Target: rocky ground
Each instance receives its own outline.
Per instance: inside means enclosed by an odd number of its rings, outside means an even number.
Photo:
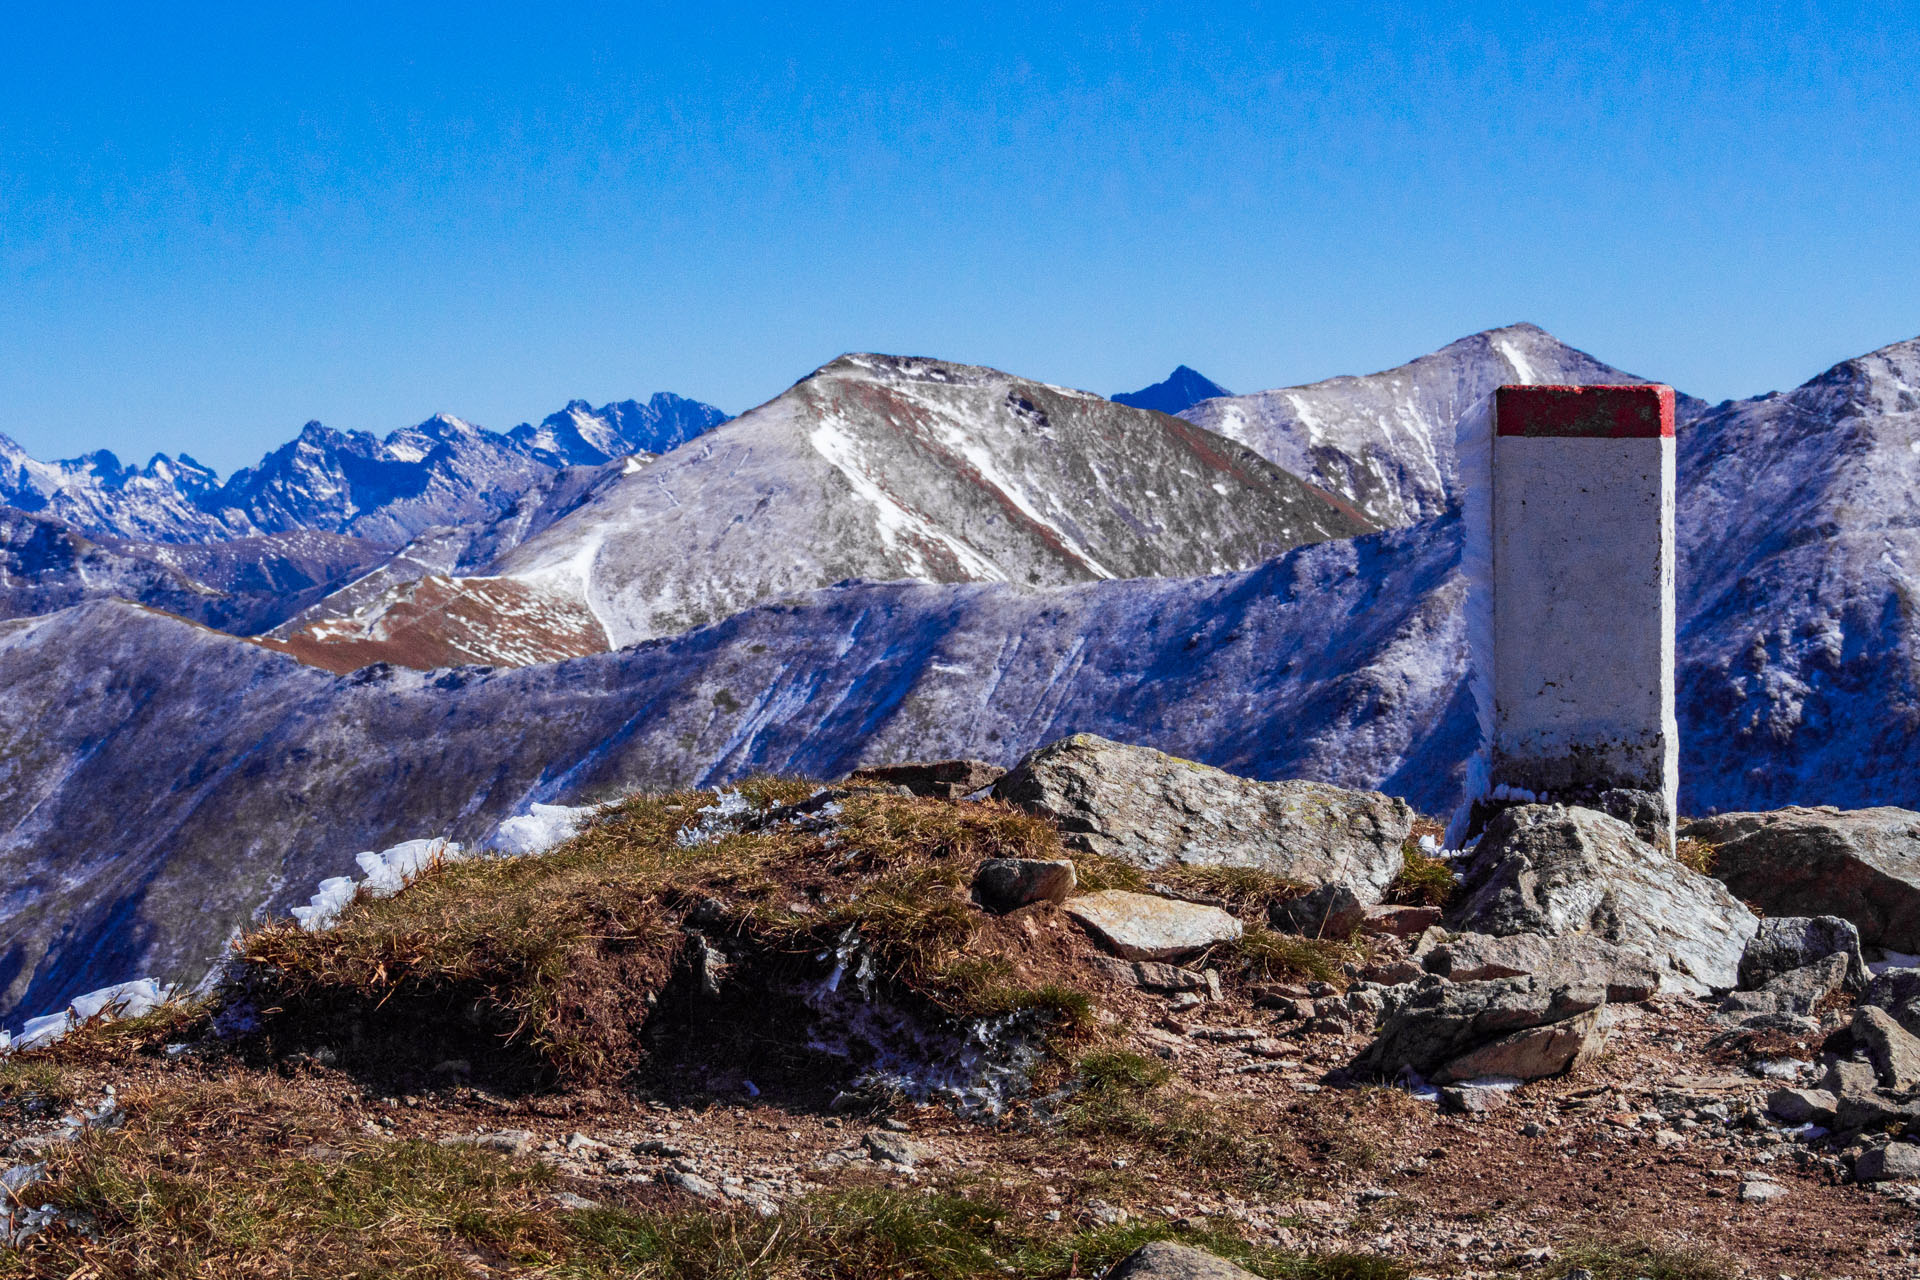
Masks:
[[[1076,738],[1002,781],[1026,810],[959,798],[991,774],[872,778],[873,790],[771,789],[730,817],[673,796],[626,809],[545,858],[435,870],[391,899],[355,903],[331,933],[267,932],[242,946],[254,973],[211,1003],[94,1025],[0,1062],[0,1132],[16,1251],[0,1251],[0,1275],[1099,1276],[1149,1240],[1183,1241],[1270,1277],[1920,1277],[1920,1147],[1902,1140],[1920,1114],[1914,970],[1868,976],[1846,920],[1757,919],[1714,882],[1600,812],[1529,805],[1494,823],[1459,877],[1418,853],[1422,823],[1398,801],[1246,782],[1165,757]],[[651,937],[653,908],[676,959],[658,972],[612,943],[569,960],[637,994],[627,1015],[514,1003],[497,966],[460,987],[416,927],[511,876],[536,877],[543,904],[589,888],[628,942]],[[855,949],[801,953],[852,923],[880,965],[888,1016],[946,1000],[943,1027],[1051,1027],[1026,1056],[978,1040],[974,1088],[898,1063],[857,1073],[827,1036],[857,1025],[822,1001],[864,972]],[[887,948],[901,870],[951,925],[943,960]],[[428,974],[505,1055],[459,1058],[417,997]],[[1201,1276],[1196,1255],[1148,1251],[1112,1275]],[[835,965],[799,1024],[783,981]],[[339,1005],[369,956],[379,965],[370,1001]],[[523,1020],[502,1036],[486,1021],[482,989]],[[653,1027],[631,1044],[600,1034],[623,1017]],[[540,1071],[515,1071],[520,1043],[547,1047]],[[522,940],[549,926],[531,906],[512,918]],[[477,933],[460,954],[492,956],[498,939]],[[962,984],[989,969],[1013,987]]]

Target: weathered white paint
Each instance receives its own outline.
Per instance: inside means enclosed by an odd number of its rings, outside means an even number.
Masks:
[[[1576,801],[1612,787],[1661,793],[1671,814],[1677,795],[1678,741],[1674,707],[1675,454],[1670,390],[1641,388],[1554,389],[1561,399],[1528,422],[1529,410],[1546,403],[1541,388],[1501,389],[1497,403],[1492,465],[1493,729],[1489,783]],[[1601,434],[1595,427],[1621,408],[1645,418],[1650,394],[1659,395],[1657,434]],[[1572,422],[1563,411],[1576,393],[1581,398]]]

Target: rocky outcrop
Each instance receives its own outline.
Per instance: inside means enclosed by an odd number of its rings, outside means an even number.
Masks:
[[[1557,1075],[1599,1050],[1606,1040],[1605,990],[1597,985],[1552,985],[1530,977],[1452,984],[1433,978],[1386,1014],[1374,1040],[1353,1063],[1350,1070],[1364,1077],[1392,1077],[1404,1071],[1414,1071],[1440,1085],[1494,1075],[1524,1080]]]
[[[1376,792],[1359,792],[1312,781],[1260,782],[1147,748],[1128,746],[1084,732],[1029,753],[994,789],[995,797],[1052,818],[1060,825],[1071,847],[1153,869],[1172,864],[1251,868],[1313,888],[1344,884],[1362,904],[1377,903],[1403,864],[1402,846],[1411,832],[1414,813],[1405,802]]]
[[[1729,813],[1690,823],[1681,834],[1715,846],[1713,874],[1738,896],[1774,916],[1838,916],[1855,924],[1863,944],[1908,952],[1920,951],[1920,812],[1888,806],[1854,810],[1796,807],[1763,813]]]
[[[1718,882],[1691,870],[1637,837],[1626,823],[1597,811],[1561,805],[1525,805],[1502,810],[1490,823],[1466,872],[1465,896],[1448,917],[1454,927],[1501,936],[1530,933],[1545,936],[1592,935],[1644,956],[1660,972],[1662,990],[1698,994],[1735,987],[1740,959],[1759,922]]]
[[[1068,900],[1064,910],[1107,950],[1128,961],[1159,961],[1183,959],[1218,944],[1239,939],[1244,931],[1240,921],[1220,908],[1144,894],[1109,889]]]

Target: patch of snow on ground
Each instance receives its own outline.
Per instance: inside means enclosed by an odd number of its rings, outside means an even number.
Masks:
[[[533,803],[528,814],[505,819],[485,843],[484,848],[508,855],[528,855],[544,853],[571,839],[595,811],[597,806],[568,806]]]
[[[332,877],[322,881],[308,906],[292,908],[291,912],[303,929],[312,932],[324,931],[337,923],[339,915],[363,887],[374,897],[388,897],[402,889],[422,872],[441,863],[461,860],[466,856],[462,846],[442,838],[409,840],[382,852],[365,851],[355,856],[365,878],[357,881],[351,876]]]
[[[32,1049],[52,1043],[73,1029],[96,1018],[112,1020],[145,1016],[173,997],[174,987],[151,978],[142,978],[105,987],[76,997],[62,1010],[26,1020],[19,1037],[10,1037],[0,1030],[0,1051]]]

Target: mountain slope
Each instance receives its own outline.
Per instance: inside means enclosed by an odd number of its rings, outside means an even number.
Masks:
[[[836,360],[774,400],[649,463],[631,469],[461,589],[435,583],[426,609],[401,594],[352,614],[354,644],[398,628],[420,642],[446,591],[513,594],[557,610],[570,598],[569,628],[591,617],[615,646],[716,621],[753,604],[847,579],[1008,582],[1026,589],[1113,577],[1186,576],[1243,568],[1298,544],[1363,532],[1368,526],[1342,505],[1239,446],[1173,418],[982,368],[916,359],[856,354]],[[507,620],[511,633],[496,652],[472,654],[475,661],[525,661],[524,629]],[[335,619],[306,637],[320,644],[342,634]],[[476,600],[461,607],[470,624],[489,606]],[[389,606],[408,610],[398,622],[385,616]]]
[[[1399,367],[1364,376],[1342,376],[1308,385],[1204,401],[1180,416],[1250,447],[1280,466],[1346,499],[1378,526],[1400,525],[1441,513],[1450,504],[1455,475],[1453,428],[1465,410],[1503,383],[1634,383],[1646,380],[1612,368],[1528,323],[1473,334]],[[1698,401],[1684,400],[1686,414],[1700,407]]]
[[[1232,395],[1225,389],[1184,364],[1178,366],[1168,378],[1135,392],[1115,394],[1109,398],[1116,403],[1176,415],[1206,399]]]
[[[340,535],[301,532],[196,545],[142,543],[110,539],[93,540],[53,518],[0,507],[0,619],[47,613],[93,599],[117,598],[164,610],[209,626],[245,634],[269,629],[299,610],[329,595],[387,555],[376,545]]]
[[[1681,695],[1696,724],[1690,785],[1706,796],[1739,796],[1741,804],[1761,808],[1815,794],[1854,796],[1869,790],[1914,806],[1920,785],[1909,764],[1920,736],[1920,467],[1920,338],[1844,362],[1792,391],[1714,407],[1681,431],[1679,492]]]

